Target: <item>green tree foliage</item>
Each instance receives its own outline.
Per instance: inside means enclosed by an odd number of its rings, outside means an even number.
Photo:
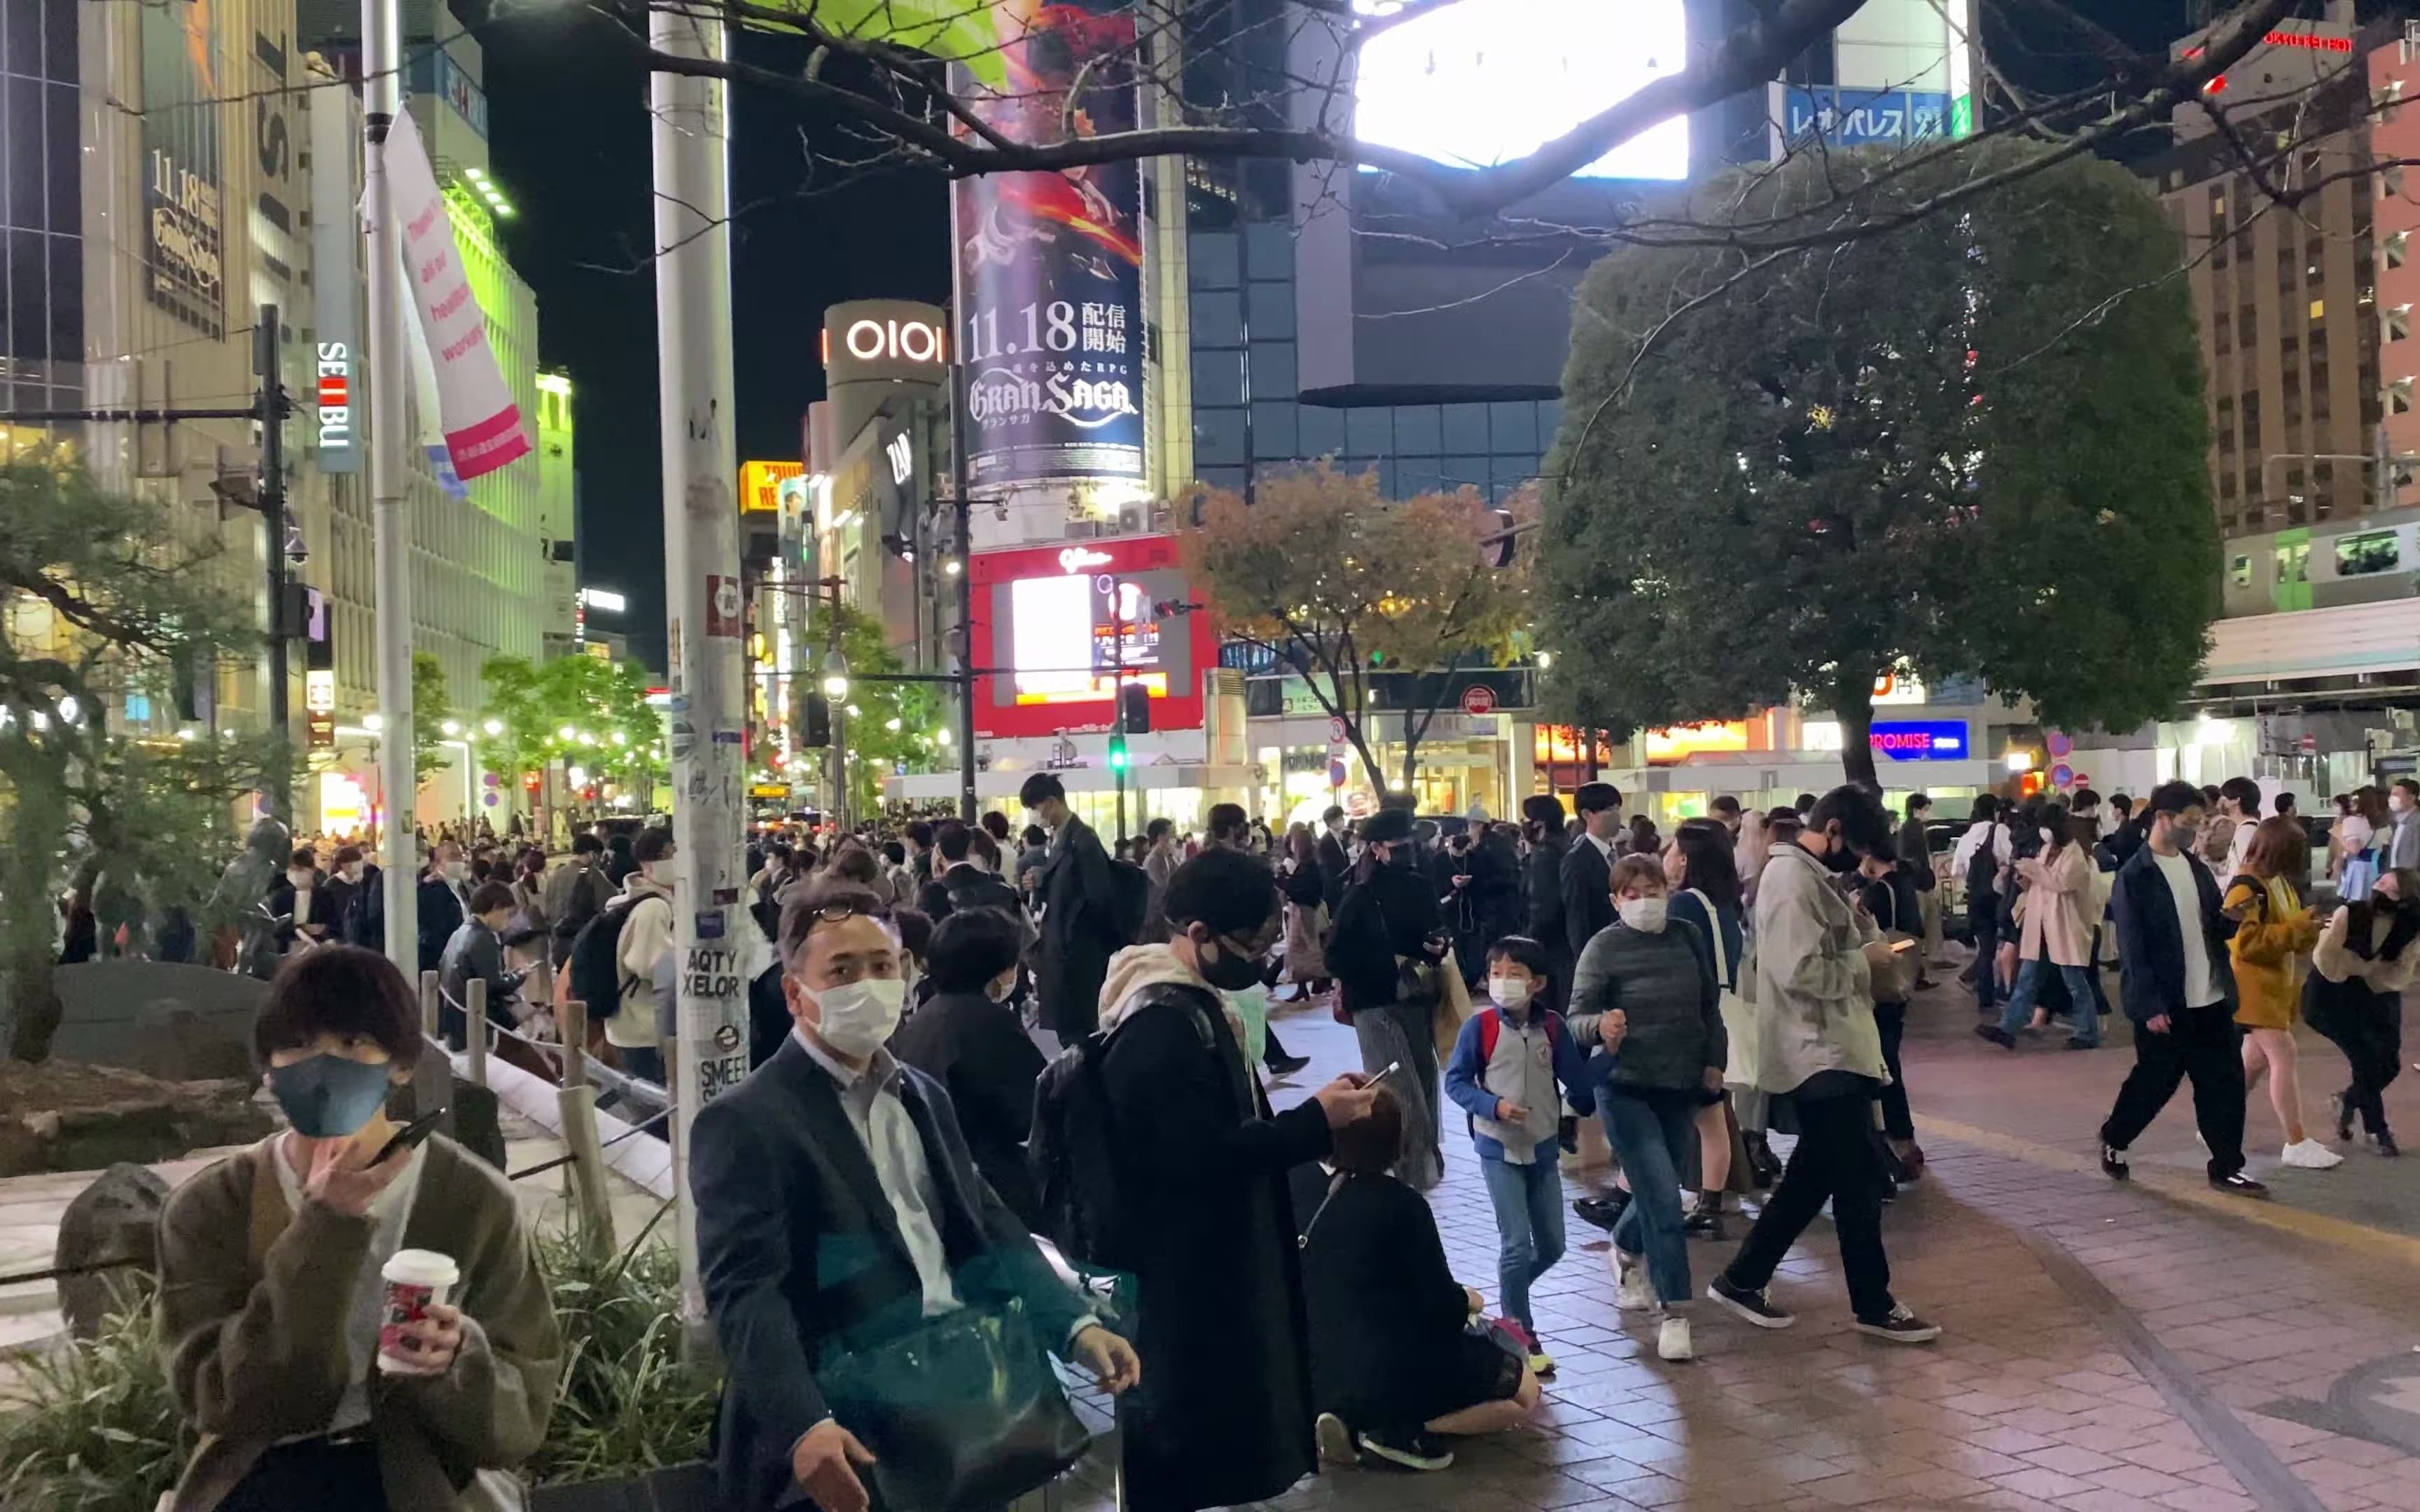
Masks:
[[[83,471],[36,453],[0,467],[0,965],[13,1021],[9,1052],[20,1060],[46,1059],[60,1014],[51,978],[58,943],[57,897],[71,885],[90,898],[105,924],[142,925],[163,908],[185,908],[201,918],[208,879],[234,850],[237,798],[257,789],[271,763],[291,763],[281,743],[223,742],[215,730],[186,730],[183,739],[131,739],[111,726],[133,697],[173,709],[180,682],[214,679],[220,660],[246,657],[258,644],[249,602],[214,569],[215,539],[180,537],[174,509],[101,491]]]
[[[1347,738],[1374,779],[1385,774],[1374,755],[1373,670],[1419,673],[1450,670],[1476,656],[1479,665],[1494,665],[1524,621],[1528,590],[1527,553],[1504,570],[1483,564],[1481,538],[1499,529],[1497,517],[1473,488],[1391,502],[1380,494],[1375,473],[1348,474],[1326,463],[1259,483],[1252,503],[1225,490],[1204,490],[1201,529],[1185,535],[1187,566],[1228,636],[1265,649],[1300,674],[1324,711],[1342,721]],[[1403,781],[1407,787],[1418,769],[1418,748],[1440,705],[1433,702],[1404,712]],[[1434,702],[1445,698],[1450,678],[1417,679]]]
[[[2117,167],[2077,157],[1978,200],[1961,215],[1922,218],[1892,234],[1751,260],[1721,250],[1623,248],[1592,269],[1578,300],[1541,559],[1543,640],[1556,655],[1548,698],[1564,717],[1619,728],[1734,717],[1799,696],[1832,706],[1841,718],[1849,775],[1869,779],[1872,681],[1903,662],[1924,676],[1978,673],[2003,695],[2029,695],[2049,725],[2125,729],[2169,711],[2193,683],[2218,605],[2220,548],[2209,497],[2201,369],[2178,239],[2150,195]],[[1761,177],[1719,179],[1694,192],[1692,212],[1746,225],[1813,202],[1843,176],[1867,175],[1885,214],[2042,147],[1998,142],[1971,161],[1890,174],[1888,159],[1807,154]]]
[[[425,784],[427,779],[445,764],[443,724],[456,718],[442,665],[433,654],[414,650],[411,660],[412,736],[415,781]]]
[[[839,645],[849,666],[853,685],[841,712],[845,722],[836,732],[846,747],[850,810],[861,815],[878,811],[884,781],[900,770],[935,770],[955,763],[954,749],[941,739],[948,719],[939,684],[882,681],[908,669],[889,641],[883,622],[851,606],[816,605],[803,656],[810,674],[819,666],[837,623]]]
[[[660,717],[646,702],[647,675],[638,667],[574,654],[536,664],[520,657],[492,657],[481,667],[489,696],[476,720],[482,759],[497,770],[517,773],[541,771],[553,763],[581,766],[636,793],[644,803],[665,770]],[[501,728],[489,733],[489,721]]]

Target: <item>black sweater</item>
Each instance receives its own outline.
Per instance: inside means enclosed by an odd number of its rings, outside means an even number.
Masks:
[[[1313,1396],[1318,1407],[1357,1426],[1415,1430],[1461,1377],[1459,1340],[1467,1318],[1467,1296],[1449,1269],[1433,1213],[1423,1196],[1389,1176],[1348,1176],[1310,1226],[1303,1262],[1311,1327]]]

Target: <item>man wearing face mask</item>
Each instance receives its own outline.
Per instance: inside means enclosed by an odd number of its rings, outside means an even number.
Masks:
[[[1893,1342],[1928,1343],[1941,1332],[1892,1297],[1880,1227],[1884,1170],[1871,1136],[1871,1103],[1888,1075],[1872,1008],[1871,980],[1876,969],[1890,970],[1891,953],[1870,918],[1854,909],[1836,879],[1854,871],[1860,856],[1891,854],[1894,836],[1879,799],[1864,789],[1843,785],[1816,801],[1792,839],[1772,845],[1754,904],[1756,948],[1749,1018],[1756,1041],[1751,1057],[1762,1090],[1790,1099],[1801,1134],[1779,1181],[1730,1265],[1709,1283],[1708,1297],[1759,1328],[1788,1328],[1795,1317],[1770,1301],[1766,1288],[1781,1260],[1829,1198],[1857,1332]]]
[[[1017,983],[1020,942],[1015,926],[998,910],[974,906],[942,918],[927,948],[933,995],[910,1016],[892,1041],[892,1051],[903,1062],[930,1075],[949,1092],[976,1167],[1017,1218],[1030,1226],[1038,1221],[1038,1203],[1023,1149],[1031,1129],[1035,1083],[1046,1062],[1008,1005]]]
[[[342,944],[304,952],[281,968],[255,1028],[256,1051],[290,1127],[200,1173],[175,1192],[162,1218],[158,1319],[167,1353],[169,1383],[194,1451],[169,1504],[181,1512],[277,1512],[304,1507],[418,1512],[520,1504],[510,1472],[544,1441],[563,1344],[515,1195],[502,1176],[442,1134],[381,1156],[397,1132],[383,1109],[391,1088],[408,1080],[422,1048],[414,994],[385,958]],[[455,1285],[422,1319],[383,1329],[384,1265],[403,1250],[428,1252],[458,1269]]]
[[[348,845],[336,850],[326,888],[335,918],[335,935],[344,943],[362,945],[370,944],[362,937],[367,923],[369,894],[379,887],[377,869],[368,865],[361,849]]]
[[[1047,858],[1034,884],[1034,895],[1043,906],[1036,991],[1043,1022],[1065,1042],[1091,1032],[1095,1026],[1101,987],[1111,953],[1132,943],[1140,927],[1148,898],[1125,896],[1126,888],[1094,830],[1071,811],[1060,779],[1045,771],[1025,779],[1019,797],[1049,832]]]
[[[335,900],[321,883],[314,853],[306,847],[293,851],[286,872],[271,888],[264,903],[269,914],[288,920],[278,931],[277,938],[280,954],[289,954],[335,938],[338,919]]]
[[[1136,1239],[1137,1342],[1151,1370],[1120,1416],[1125,1504],[1137,1512],[1239,1505],[1276,1496],[1315,1467],[1307,1324],[1288,1170],[1329,1153],[1332,1130],[1366,1117],[1375,1094],[1363,1076],[1340,1077],[1301,1104],[1271,1117],[1248,1070],[1241,1034],[1218,995],[1253,985],[1281,926],[1279,895],[1267,865],[1246,852],[1212,848],[1176,871],[1165,898],[1171,940],[1119,952],[1102,995],[1100,1073],[1112,1125],[1125,1150],[1119,1199]],[[1426,896],[1419,875],[1402,871],[1416,895]],[[1407,841],[1408,825],[1384,832]]]
[[[1404,1002],[1406,967],[1433,978],[1443,954],[1437,900],[1413,858],[1412,814],[1404,808],[1386,808],[1363,822],[1359,833],[1367,847],[1335,917],[1326,946],[1326,964],[1341,984],[1340,1006],[1354,1028],[1367,1074],[1374,1078],[1396,1067],[1388,1083],[1404,1105],[1404,1152],[1394,1174],[1415,1191],[1431,1192],[1442,1180],[1443,1157],[1439,1140],[1439,1070],[1433,1026],[1434,992],[1422,1001]]]
[[[661,1084],[666,1074],[658,1027],[657,967],[672,948],[675,929],[672,910],[675,850],[671,830],[659,826],[642,831],[632,849],[637,865],[612,906],[628,911],[614,945],[621,985],[621,1009],[605,1022],[605,1036],[632,1073]]]
[[[2387,802],[2393,824],[2390,837],[2384,846],[2383,870],[2420,870],[2420,781],[2406,778],[2397,779],[2388,792]]]
[[[1621,815],[1621,795],[1610,782],[1584,783],[1575,795],[1575,808],[1584,829],[1565,853],[1560,879],[1565,942],[1575,962],[1595,936],[1614,922],[1610,881],[1613,859],[1626,851],[1627,836]]]
[[[418,968],[422,973],[440,970],[444,948],[465,918],[464,903],[469,867],[457,842],[441,840],[418,882]]]
[[[1116,1394],[1134,1384],[1141,1370],[1133,1350],[1093,1319],[1081,1299],[1059,1281],[1023,1226],[976,1170],[951,1096],[939,1082],[884,1048],[901,1018],[900,943],[889,900],[860,885],[829,880],[799,891],[784,904],[780,941],[794,1033],[769,1063],[699,1111],[690,1155],[704,1293],[727,1362],[716,1465],[722,1506],[754,1511],[796,1504],[800,1491],[822,1512],[867,1512],[866,1474],[877,1473],[875,1450],[837,1418],[825,1386],[850,1357],[892,1350],[933,1321],[971,1307],[997,1313],[1017,1303],[1051,1350],[1086,1366]]]

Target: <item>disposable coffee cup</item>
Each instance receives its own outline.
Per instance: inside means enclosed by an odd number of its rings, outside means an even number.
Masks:
[[[414,1341],[405,1336],[405,1328],[425,1319],[431,1307],[444,1304],[459,1278],[458,1266],[452,1257],[433,1251],[402,1248],[383,1265],[384,1299],[376,1365],[381,1374],[418,1375],[433,1373],[413,1360]]]

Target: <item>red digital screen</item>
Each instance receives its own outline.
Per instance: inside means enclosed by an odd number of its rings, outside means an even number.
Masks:
[[[1201,671],[1214,662],[1214,644],[1207,614],[1184,609],[1192,601],[1172,536],[1143,536],[1063,543],[978,554],[970,564],[974,609],[970,649],[976,667],[1000,670],[978,680],[974,729],[978,739],[1107,732],[1112,723],[1119,683],[1147,689],[1154,731],[1200,728],[1203,720]]]

